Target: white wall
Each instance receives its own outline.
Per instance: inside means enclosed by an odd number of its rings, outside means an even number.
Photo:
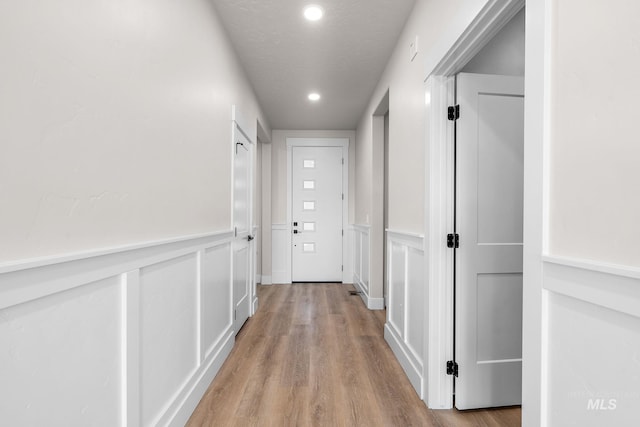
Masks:
[[[424,80],[424,57],[440,51],[442,42],[442,35],[447,26],[457,21],[465,21],[467,16],[480,9],[487,0],[458,0],[442,2],[418,0],[408,20],[385,70],[358,125],[356,151],[356,199],[355,224],[367,224],[367,217],[371,217],[371,175],[383,172],[371,169],[372,155],[372,115],[385,94],[389,90],[389,228],[417,233],[424,232],[424,199],[425,195],[424,180],[424,143],[426,138]],[[412,63],[409,58],[409,43],[418,35],[419,53]]]
[[[257,101],[212,7],[208,0],[165,1],[133,0],[127,2],[63,0],[54,3],[38,1],[0,3],[0,94],[0,183],[3,216],[0,225],[0,366],[0,411],[4,425],[183,425],[233,346],[231,286],[231,108],[235,103],[252,126],[249,133],[255,137],[257,120],[265,126]]]
[[[640,85],[636,80],[640,68],[638,36],[640,6],[636,1],[620,0],[606,3],[556,0],[543,4],[530,4],[527,9],[527,133],[525,159],[532,152],[537,163],[528,165],[525,223],[525,249],[529,238],[525,274],[525,360],[530,362],[524,372],[523,425],[574,426],[635,426],[638,422],[637,408],[640,403],[640,368],[638,361],[640,334],[640,248],[638,244],[640,204],[635,196],[640,176],[636,163],[640,153],[635,130],[638,114],[632,104],[640,91]],[[533,251],[539,238],[535,234],[542,234],[541,250]]]
[[[229,203],[231,198],[230,135],[231,104],[237,104],[247,118],[263,118],[252,91],[209,1],[193,0],[178,3],[137,0],[126,2],[64,0],[54,3],[40,0],[33,2],[3,2],[0,6],[0,48],[4,64],[0,71],[0,138],[3,142],[0,160],[0,182],[12,184],[0,186],[0,197],[3,201],[3,220],[0,224],[0,262],[139,242],[174,236],[229,229],[231,223]]]
[[[640,90],[637,78],[640,73],[638,30],[640,4],[633,1],[616,0],[606,5],[598,2],[587,4],[571,1],[555,2],[555,14],[551,75],[553,87],[551,113],[554,118],[551,124],[551,219],[550,250],[553,254],[603,261],[615,264],[640,266],[640,225],[640,199],[636,196],[640,174],[638,163],[640,152],[635,124],[638,110],[636,103]]]
[[[525,68],[525,8],[520,11],[463,67],[462,72],[472,73],[523,76]]]
[[[382,147],[384,122],[373,116],[388,90],[389,101],[388,198],[388,228],[393,231],[421,235],[424,231],[425,181],[425,145],[427,125],[424,85],[425,56],[438,55],[444,42],[446,52],[448,40],[442,39],[448,24],[461,21],[466,22],[487,0],[463,0],[440,2],[418,0],[415,5],[382,76],[359,123],[356,134],[355,207],[355,224],[370,225],[371,265],[378,269],[371,273],[369,296],[373,298],[383,298],[382,264],[385,258],[382,250],[383,236],[382,178],[384,161],[380,156],[384,151]],[[418,55],[411,61],[409,54],[409,45],[418,37]]]

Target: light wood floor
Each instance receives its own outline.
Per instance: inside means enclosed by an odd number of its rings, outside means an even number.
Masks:
[[[350,296],[348,292],[353,287],[337,284],[298,284],[259,286],[259,311],[245,325],[237,336],[235,347],[188,422],[188,426],[404,426],[520,427],[520,408],[473,411],[434,411],[427,409],[413,389],[383,337],[384,311],[368,311],[359,296]]]

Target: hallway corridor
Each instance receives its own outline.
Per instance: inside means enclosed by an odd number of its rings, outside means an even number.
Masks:
[[[420,426],[450,426],[515,427],[520,425],[520,408],[512,408],[483,411],[432,411],[426,408],[413,389],[383,337],[384,311],[368,311],[358,296],[349,296],[352,287],[339,284],[297,284],[287,285],[259,286],[260,306],[255,316],[248,321],[238,335],[233,351],[214,380],[189,421],[188,426]]]

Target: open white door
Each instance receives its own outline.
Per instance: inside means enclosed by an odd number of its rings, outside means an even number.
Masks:
[[[292,147],[292,227],[292,282],[342,282],[343,200],[343,149],[339,147]]]
[[[251,297],[250,293],[251,279],[252,275],[251,270],[252,257],[251,252],[252,229],[251,220],[252,187],[253,182],[251,174],[252,166],[253,145],[235,121],[233,131],[234,150],[233,177],[233,217],[235,237],[233,244],[233,293],[234,315],[234,330],[236,335],[250,314]]]
[[[460,109],[460,116],[456,123],[456,232],[459,236],[459,247],[456,251],[455,294],[455,356],[458,367],[458,376],[455,380],[455,406],[460,409],[516,405],[521,403],[523,218],[524,102],[524,79],[520,77],[471,74],[458,74],[457,79],[457,97]]]

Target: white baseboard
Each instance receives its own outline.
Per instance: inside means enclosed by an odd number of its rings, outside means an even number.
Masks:
[[[389,325],[385,323],[384,334],[385,340],[386,340],[410,381],[415,390],[419,394],[421,399],[423,399],[422,393],[423,387],[422,366],[417,366],[412,362],[411,358],[407,352],[404,344]]]
[[[235,342],[233,331],[229,328],[227,337],[219,348],[217,352],[210,357],[208,361],[204,363],[198,374],[194,376],[193,384],[186,393],[185,397],[178,405],[177,409],[169,419],[165,425],[172,426],[184,426],[191,416],[224,362],[232,350]]]
[[[289,275],[285,272],[274,272],[276,271],[272,272],[272,284],[290,284],[291,282]]]
[[[252,311],[251,315],[253,316],[257,311],[259,306],[259,301],[257,296],[254,296],[254,298],[252,302]]]
[[[371,310],[383,310],[385,307],[385,303],[384,298],[373,298],[369,297],[368,300],[367,307]]]
[[[262,278],[261,285],[271,285],[273,284],[272,277],[271,275],[263,275]]]

